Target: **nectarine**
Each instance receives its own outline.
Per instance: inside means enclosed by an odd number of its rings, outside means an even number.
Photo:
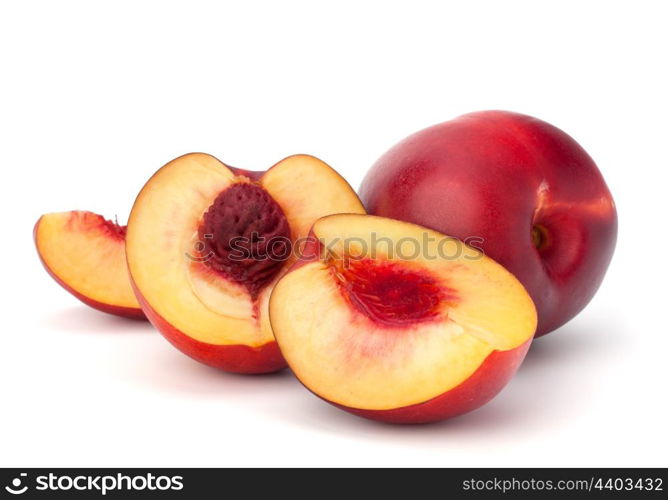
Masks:
[[[464,115],[454,120],[422,130],[397,144],[378,160],[364,179],[360,194],[369,213],[420,224],[467,241],[478,240],[474,244],[515,274],[531,294],[538,311],[537,336],[548,333],[567,322],[586,306],[600,285],[613,254],[618,229],[615,204],[603,178],[594,162],[579,144],[564,132],[545,122],[525,115],[500,111],[488,111]]]
[[[46,214],[40,217],[34,228],[34,238],[39,256],[47,272],[64,288],[87,305],[107,313],[133,318],[145,318],[131,286],[126,263],[124,245],[126,228],[99,215],[84,211],[67,212]]]
[[[177,158],[160,169],[146,184],[136,199],[129,218],[126,249],[131,278],[141,304],[148,318],[173,345],[196,360],[224,370],[242,373],[258,373],[276,371],[286,365],[275,342],[267,314],[268,301],[273,285],[295,259],[294,244],[306,235],[313,222],[323,215],[341,212],[363,213],[363,207],[351,187],[332,168],[314,157],[303,155],[288,157],[264,172],[249,172],[228,167],[212,156],[196,153]]]
[[[435,421],[468,412],[487,402],[503,388],[519,366],[529,346],[536,327],[536,312],[530,297],[518,280],[499,264],[458,240],[413,224],[367,215],[330,215],[315,222],[302,257],[276,284],[269,303],[269,312],[274,334],[285,358],[298,379],[310,390],[330,403],[363,417],[395,423],[417,423]]]

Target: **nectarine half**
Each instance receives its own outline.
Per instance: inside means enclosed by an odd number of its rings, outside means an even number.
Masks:
[[[269,311],[273,330],[284,357],[299,380],[315,394],[341,408],[367,418],[396,423],[423,423],[447,418],[475,409],[495,396],[514,374],[529,347],[537,322],[534,304],[520,282],[502,266],[458,240],[417,225],[369,215],[332,215],[315,221],[306,247],[300,259],[276,284],[269,303]]]
[[[126,249],[130,274],[141,304],[149,319],[174,346],[198,361],[230,372],[249,373],[271,372],[284,367],[285,362],[275,342],[267,314],[268,300],[274,284],[294,260],[298,241],[305,236],[315,220],[324,215],[341,212],[364,213],[363,207],[351,187],[328,165],[314,157],[302,155],[288,157],[264,172],[247,172],[229,167],[207,154],[194,153],[177,158],[160,169],[147,183],[137,197],[129,218]]]
[[[39,256],[47,272],[64,288],[87,305],[104,312],[131,318],[145,318],[131,286],[127,269],[124,246],[126,228],[106,219],[100,215],[85,211],[71,211],[42,215],[34,227],[34,238]]]

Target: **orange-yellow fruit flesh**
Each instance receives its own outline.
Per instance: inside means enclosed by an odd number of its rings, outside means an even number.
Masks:
[[[319,218],[331,214],[342,213],[365,214],[364,208],[354,192],[336,171],[317,158],[307,155],[294,155],[283,160],[268,170],[260,180],[261,184],[282,208],[289,222],[295,238],[301,238],[307,235],[313,223]]]
[[[35,241],[40,257],[50,272],[67,287],[83,297],[100,304],[124,308],[140,309],[131,286],[127,270],[124,247],[124,239],[119,227],[96,214],[82,211],[44,214],[38,222],[35,231]]]
[[[306,224],[299,218],[308,212],[312,218],[309,224],[317,217],[342,210],[362,211],[361,204],[350,187],[327,165],[312,157],[291,157],[276,165],[257,182],[235,173],[214,157],[204,154],[189,154],[172,161],[157,172],[140,193],[134,205],[128,226],[127,248],[130,271],[142,296],[168,324],[198,341],[210,344],[260,346],[274,339],[267,314],[269,293],[281,272],[257,291],[215,269],[205,261],[198,260],[203,216],[222,192],[238,184],[251,183],[267,192],[284,212],[294,239],[304,236]],[[318,208],[307,210],[308,200],[304,200],[299,193],[304,184],[310,191],[310,202]],[[334,197],[322,196],[318,190],[335,192]],[[299,216],[293,212],[292,202],[300,207]],[[295,173],[291,180],[293,187],[287,182],[293,169]],[[334,206],[328,202],[329,197],[335,200]]]
[[[431,240],[416,258],[408,260],[388,257],[387,248],[377,244],[373,260],[380,262],[391,260],[396,264],[436,279],[450,295],[441,302],[437,317],[424,321],[403,324],[399,327],[380,323],[351,305],[331,269],[331,260],[313,261],[291,271],[277,284],[271,299],[270,312],[275,334],[284,356],[301,381],[324,398],[341,405],[362,409],[390,409],[421,403],[446,392],[469,378],[492,351],[513,349],[532,337],[536,324],[536,315],[532,301],[519,282],[501,266],[461,243],[434,232],[411,224],[370,216],[341,215],[322,218],[313,226],[313,233],[340,258],[347,253],[343,242],[348,241],[348,253],[357,256],[371,248],[372,238],[386,238],[394,242],[408,238],[423,243],[425,234]],[[450,258],[425,259],[424,255],[436,255],[439,243]],[[461,254],[455,257],[456,246]]]
[[[248,319],[252,316],[252,303],[241,286],[192,269],[202,269],[204,265],[189,258],[196,256],[197,231],[202,215],[221,191],[235,182],[235,176],[227,167],[213,157],[203,154],[191,154],[173,160],[156,172],[139,194],[131,212],[126,240],[129,268],[138,290],[155,311],[169,324],[199,341],[217,344],[237,344],[260,345],[273,338]]]

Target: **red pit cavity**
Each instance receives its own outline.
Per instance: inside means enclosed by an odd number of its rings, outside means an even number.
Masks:
[[[108,232],[111,235],[115,238],[119,240],[124,240],[126,235],[127,230],[127,226],[117,224],[117,222],[104,219],[103,222],[105,228]]]
[[[127,226],[117,224],[119,222],[106,219],[102,216],[91,212],[79,211],[73,211],[68,220],[69,227],[79,226],[93,230],[94,229],[98,229],[104,232],[111,238],[121,241],[125,240]]]
[[[262,288],[274,278],[290,255],[291,249],[291,233],[287,219],[282,209],[264,189],[253,183],[243,182],[234,184],[220,193],[204,214],[198,232],[203,260],[209,267],[235,282],[245,286],[253,299],[257,297]]]
[[[398,327],[427,322],[435,319],[439,314],[441,302],[454,302],[457,298],[455,292],[441,284],[426,271],[410,269],[403,263],[391,261],[376,261],[371,259],[350,260],[340,266],[334,265],[332,269],[346,297],[354,307],[375,322],[387,327]]]

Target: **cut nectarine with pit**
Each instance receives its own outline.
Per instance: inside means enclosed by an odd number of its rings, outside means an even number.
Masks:
[[[518,280],[500,265],[460,241],[419,226],[384,218],[364,215],[332,215],[318,220],[313,227],[301,259],[277,282],[271,297],[269,308],[272,327],[284,357],[299,380],[315,394],[341,408],[368,418],[397,423],[413,423],[435,421],[473,410],[488,401],[499,392],[515,372],[527,351],[536,327],[536,313],[532,300]]]
[[[144,318],[143,313],[131,286],[127,269],[124,246],[126,228],[99,215],[84,211],[59,212],[42,215],[34,227],[34,238],[39,256],[48,273],[64,288],[87,305],[108,313],[131,318]]]
[[[276,281],[294,261],[299,239],[305,237],[314,221],[324,215],[343,212],[364,213],[362,205],[352,189],[332,168],[314,157],[301,155],[286,158],[263,173],[235,169],[206,154],[187,154],[165,165],[146,184],[136,200],[129,219],[126,250],[131,277],[141,303],[148,317],[166,338],[179,349],[200,362],[232,372],[251,373],[271,372],[284,367],[285,362],[274,339],[267,313],[269,295]]]

